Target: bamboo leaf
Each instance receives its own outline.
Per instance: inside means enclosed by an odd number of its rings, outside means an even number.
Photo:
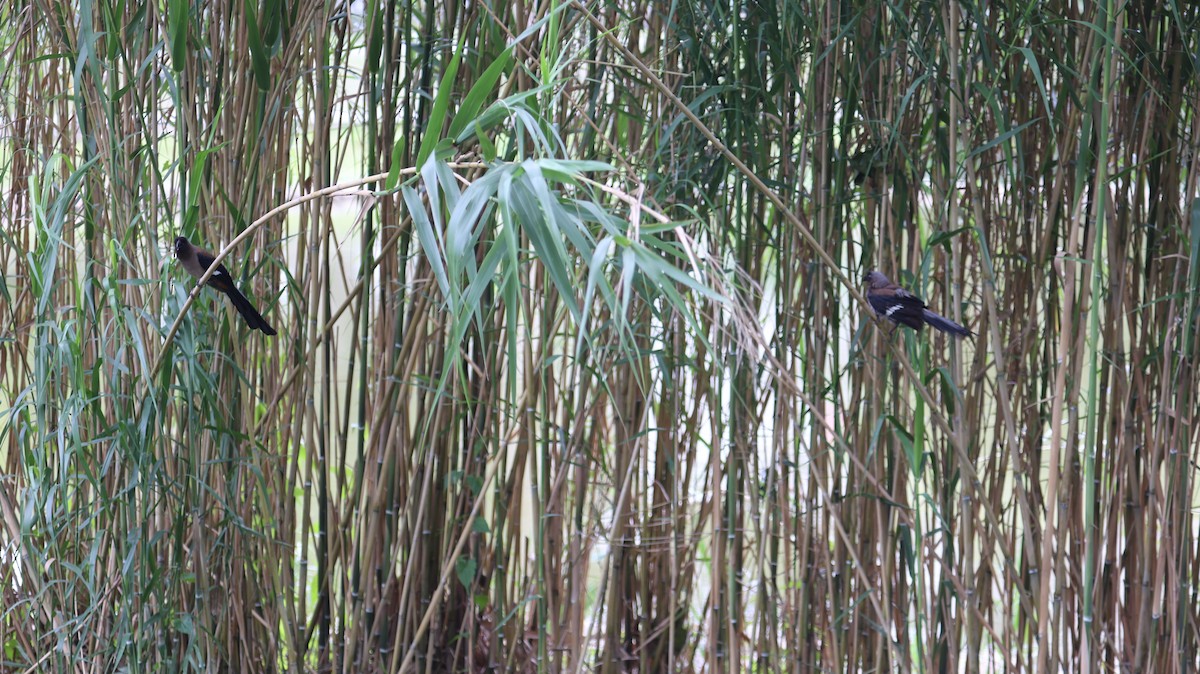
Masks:
[[[167,10],[168,32],[172,65],[175,72],[182,72],[186,66],[188,49],[188,29],[190,20],[189,16],[191,8],[190,0],[168,0]]]
[[[475,123],[484,103],[492,93],[501,75],[510,68],[512,62],[511,53],[511,46],[502,52],[489,66],[473,85],[464,98],[448,129],[447,137],[452,138],[458,144],[470,137],[466,134],[467,130],[476,130]]]
[[[469,589],[476,575],[477,568],[477,564],[473,558],[460,556],[456,562],[456,574],[459,581],[465,588]]]
[[[422,166],[432,154],[442,137],[442,129],[448,112],[457,73],[465,47],[465,41],[460,41],[450,62],[443,73],[439,84],[438,91],[429,115],[429,123],[418,149],[416,160],[416,166]]]
[[[993,148],[1006,142],[1011,138],[1026,129],[1040,121],[1040,117],[1026,121],[1014,128],[1009,129],[998,136],[980,146],[973,148],[969,154],[968,159],[973,158]]]
[[[401,191],[413,223],[421,247],[430,265],[443,296],[450,305],[452,314],[455,310],[454,297],[442,260],[442,255],[439,243],[440,237],[434,228],[416,191],[412,188],[405,186]]]
[[[251,58],[251,64],[257,88],[264,92],[269,91],[271,82],[269,61],[259,28],[254,0],[244,0],[244,12],[248,26],[246,32],[247,42]]]

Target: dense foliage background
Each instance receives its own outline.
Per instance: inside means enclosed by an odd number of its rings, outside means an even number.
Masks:
[[[1196,481],[1200,178],[1200,9],[1195,3],[685,2],[414,2],[11,0],[0,5],[0,532],[3,669],[17,671],[1061,671],[1189,671],[1200,665],[1200,543]],[[864,272],[878,267],[978,334],[960,343],[936,332],[893,334],[870,319],[859,291]],[[280,335],[250,334],[222,296],[194,286],[169,255],[178,233],[217,250]]]

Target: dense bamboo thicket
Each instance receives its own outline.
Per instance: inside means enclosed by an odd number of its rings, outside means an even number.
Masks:
[[[1200,527],[1197,495],[1200,256],[1200,10],[1194,3],[670,2],[417,2],[10,0],[0,5],[0,605],[4,671],[440,672],[1195,671],[1200,665]],[[890,332],[863,304],[862,276],[879,268],[976,333],[961,342],[931,330]],[[178,234],[216,250],[279,335],[250,332],[219,292],[199,289],[170,256]]]

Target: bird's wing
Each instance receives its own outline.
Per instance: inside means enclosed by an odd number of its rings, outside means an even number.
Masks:
[[[231,289],[236,290],[232,277],[226,267],[221,263],[208,281],[208,285],[227,293]],[[207,271],[212,265],[215,260],[214,256],[204,251],[197,250],[195,255],[203,270]]]
[[[876,295],[867,296],[869,301],[877,316],[918,329],[924,324],[923,313],[925,305],[920,299],[905,291],[899,290],[890,296]]]

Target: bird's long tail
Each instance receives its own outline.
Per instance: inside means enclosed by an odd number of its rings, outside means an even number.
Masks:
[[[245,296],[235,287],[232,286],[224,291],[230,299],[235,307],[244,318],[251,329],[258,329],[267,335],[273,336],[277,334],[276,330],[270,326],[264,318]]]
[[[956,323],[925,308],[923,315],[925,322],[939,331],[959,337],[973,336],[972,332],[963,326]]]

